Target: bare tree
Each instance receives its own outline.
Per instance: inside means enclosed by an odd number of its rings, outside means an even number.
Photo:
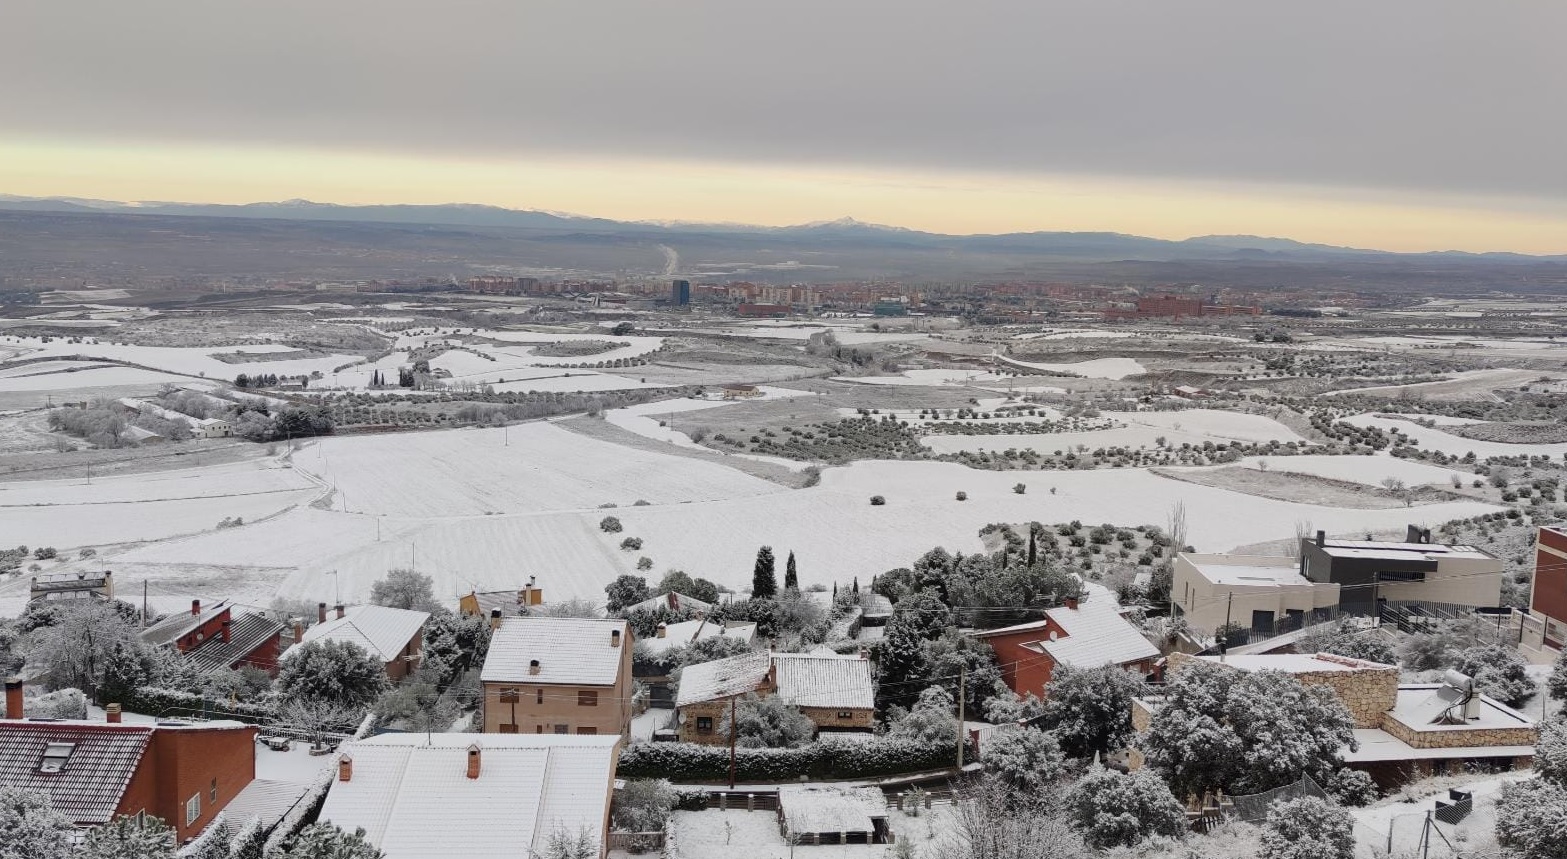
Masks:
[[[1014,791],[998,780],[988,779],[956,794],[955,800],[955,820],[950,834],[946,840],[931,845],[932,855],[944,859],[1037,859],[1041,857],[1073,857],[1087,854],[1082,840],[1045,794]]]
[[[331,735],[340,735],[353,731],[363,716],[362,711],[330,701],[314,699],[291,699],[281,704],[278,711],[279,725],[304,734],[317,747],[324,746]]]
[[[1167,520],[1167,530],[1172,543],[1174,552],[1184,551],[1187,544],[1187,513],[1184,501],[1176,501],[1171,508]]]
[[[1294,526],[1295,540],[1290,544],[1289,551],[1290,557],[1298,559],[1301,554],[1301,547],[1302,541],[1308,539],[1313,533],[1313,524],[1311,520],[1297,520]]]

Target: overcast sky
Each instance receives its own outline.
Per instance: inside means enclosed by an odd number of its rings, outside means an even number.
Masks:
[[[1185,200],[1197,216],[1148,231],[1179,235],[1231,224],[1246,233],[1245,205],[1289,200],[1306,209],[1436,213],[1430,242],[1442,245],[1462,213],[1518,223],[1520,248],[1567,251],[1567,229],[1551,249],[1549,235],[1567,224],[1567,3],[1421,0],[970,2],[911,0],[808,0],[784,3],[623,0],[200,0],[7,0],[0,9],[0,192],[227,200],[304,196],[349,202],[463,200],[614,216],[749,220],[934,218],[967,202],[997,215],[952,217],[946,228],[1113,229],[1103,198],[1086,207],[1089,223],[1073,223],[1071,200],[1118,195],[1130,207]],[[807,199],[766,199],[792,177],[860,190],[824,192],[815,214]],[[658,190],[648,171],[671,181],[704,175],[702,194]]]

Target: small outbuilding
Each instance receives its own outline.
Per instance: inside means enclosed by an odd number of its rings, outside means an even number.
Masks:
[[[881,790],[873,787],[850,787],[783,785],[779,788],[779,803],[778,814],[780,830],[785,839],[799,845],[848,844],[886,844],[894,840],[889,828],[886,800]]]

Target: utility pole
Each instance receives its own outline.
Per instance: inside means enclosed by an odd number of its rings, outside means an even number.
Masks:
[[[1218,641],[1222,663],[1224,657],[1227,652],[1227,638],[1231,621],[1231,609],[1233,601],[1233,590],[1227,593],[1226,619],[1219,642]]]
[[[144,578],[143,587],[143,598],[142,621],[142,628],[147,628],[149,615],[148,608],[148,582]]]
[[[958,700],[958,711],[956,745],[956,766],[959,771],[963,766],[963,761],[965,726],[966,664],[960,666],[960,678]]]
[[[736,711],[736,697],[731,696],[730,729],[730,752],[729,775],[729,788],[734,791],[736,784],[736,750],[737,734]]]

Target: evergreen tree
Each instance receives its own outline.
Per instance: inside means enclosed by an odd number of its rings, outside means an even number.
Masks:
[[[752,599],[770,598],[776,595],[777,591],[776,569],[775,560],[770,546],[762,546],[757,553],[753,574]]]
[[[81,859],[174,859],[177,849],[175,831],[156,817],[139,818],[122,816],[101,827],[89,830],[85,844],[77,855]]]
[[[793,551],[791,550],[787,558],[784,585],[787,590],[798,590],[799,586],[795,556]]]
[[[377,847],[365,839],[365,829],[359,828],[351,834],[330,823],[316,823],[303,828],[283,856],[287,859],[382,859],[384,854]]]
[[[4,786],[0,786],[0,859],[68,859],[72,853],[68,835],[73,829],[72,822],[53,809],[48,795],[42,792]]]

